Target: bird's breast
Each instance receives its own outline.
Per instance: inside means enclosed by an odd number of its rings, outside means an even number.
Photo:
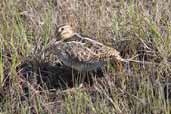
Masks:
[[[66,54],[62,54],[58,56],[59,60],[62,61],[63,64],[76,70],[79,71],[83,72],[88,71],[96,70],[98,68],[103,66],[104,62],[100,61],[96,62],[89,62],[91,63],[85,62],[87,63],[77,60],[78,61],[70,59],[69,56],[66,55]]]

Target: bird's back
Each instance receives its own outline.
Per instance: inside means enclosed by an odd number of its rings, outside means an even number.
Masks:
[[[101,44],[94,44],[90,42],[89,43],[85,42],[72,41],[68,42],[61,42],[57,44],[56,45],[55,52],[59,59],[66,65],[80,71],[87,71],[94,70],[99,67],[100,67],[108,60],[112,57],[116,57],[119,56],[119,52],[112,48],[105,46]]]

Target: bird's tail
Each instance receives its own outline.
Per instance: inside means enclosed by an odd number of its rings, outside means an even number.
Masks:
[[[133,59],[137,57],[140,55],[137,55],[132,57],[128,59],[125,59],[120,56],[116,58],[118,59],[116,60],[119,60],[123,62],[127,62],[125,63],[130,62],[131,62],[143,64],[158,64],[153,62],[147,61],[142,61]]]

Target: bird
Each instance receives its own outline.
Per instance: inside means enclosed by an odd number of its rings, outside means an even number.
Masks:
[[[95,70],[102,67],[105,63],[106,64],[109,60],[114,59],[118,61],[126,61],[120,55],[119,50],[118,52],[115,48],[107,46],[89,37],[85,37],[78,33],[73,30],[72,26],[68,24],[65,24],[58,27],[56,32],[57,34],[57,40],[52,40],[44,50],[48,51],[51,53],[55,54],[59,60],[60,61],[65,65],[80,72],[86,72]]]

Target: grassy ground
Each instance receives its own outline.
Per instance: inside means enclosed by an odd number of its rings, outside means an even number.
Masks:
[[[170,106],[171,96],[171,48],[171,1],[167,0],[145,0],[141,1],[137,0],[132,1],[116,0],[35,0],[1,0],[0,3],[0,114],[86,114],[171,114]],[[133,62],[127,63],[123,63],[123,68],[116,65],[108,65],[105,73],[105,77],[94,79],[94,85],[81,88],[72,85],[72,74],[76,74],[70,69],[53,62],[57,59],[53,56],[48,56],[45,58],[36,58],[36,54],[47,44],[49,40],[55,37],[56,25],[67,23],[72,25],[74,29],[83,34],[94,37],[99,41],[109,46],[113,46],[119,50],[123,58],[130,58],[136,55],[135,60],[150,62],[142,64]],[[69,83],[62,82],[63,80]]]

